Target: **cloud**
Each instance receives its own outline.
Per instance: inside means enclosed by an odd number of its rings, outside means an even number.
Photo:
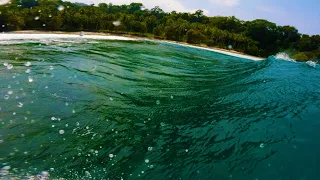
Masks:
[[[83,3],[90,4],[109,3],[113,3],[111,4],[118,5],[129,4],[133,2],[138,2],[143,3],[143,4],[146,8],[150,9],[156,6],[160,6],[164,11],[169,12],[173,11],[182,12],[191,12],[194,10],[185,7],[180,1],[181,0],[162,0],[158,1],[152,0],[66,0],[66,1]]]
[[[237,6],[240,2],[240,0],[209,0],[209,2],[220,6],[229,6],[227,7]]]

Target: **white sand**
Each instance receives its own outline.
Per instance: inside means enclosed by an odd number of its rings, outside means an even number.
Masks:
[[[10,34],[3,33],[1,34],[0,35],[0,41],[17,40],[23,40],[48,39],[77,39],[82,38],[87,39],[91,39],[110,40],[123,40],[127,41],[134,40],[138,40],[134,38],[125,37],[121,36],[106,36],[92,35],[88,35],[80,36],[80,32],[79,35],[69,34],[14,34],[8,33]]]

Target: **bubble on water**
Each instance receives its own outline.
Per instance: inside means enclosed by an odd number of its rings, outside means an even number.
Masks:
[[[9,95],[5,94],[7,95],[4,95],[4,99],[7,100],[10,98]]]
[[[96,149],[95,154],[98,154],[98,151]]]
[[[16,115],[16,112],[13,112],[13,115]]]
[[[29,73],[32,71],[29,69],[28,69],[24,72]]]
[[[109,101],[113,101],[113,98],[112,97],[108,98],[111,100]]]
[[[7,94],[12,95],[13,93],[13,91],[11,89],[10,92],[9,90]]]
[[[59,5],[57,9],[60,11],[64,10],[65,7],[61,5],[60,6]]]
[[[66,106],[70,105],[66,102],[65,105]]]
[[[109,157],[112,158],[115,156],[113,154],[109,154]]]
[[[8,70],[12,69],[13,67],[13,65],[11,64],[9,64],[6,66]]]
[[[260,148],[264,148],[265,147],[264,143],[261,143],[260,146]]]
[[[26,62],[24,65],[27,67],[31,66],[31,62]]]
[[[74,109],[72,111],[73,114],[76,113]]]
[[[153,147],[148,147],[148,151],[152,151],[153,149]]]
[[[145,159],[145,163],[149,163],[149,159]]]
[[[48,89],[48,86],[45,86],[45,89]]]
[[[156,104],[159,105],[160,105],[161,101],[160,103],[160,100],[156,100]]]
[[[61,134],[61,135],[65,133],[65,131],[63,130],[59,130],[59,134]]]
[[[171,94],[171,99],[173,99],[174,98]]]
[[[23,103],[19,102],[17,106],[21,108],[22,106],[23,108]]]
[[[0,144],[4,142],[4,141],[0,139]]]
[[[37,16],[34,18],[36,21],[40,19],[39,16]]]
[[[155,165],[152,165],[148,166],[152,169],[154,166]]]
[[[56,125],[52,125],[52,128],[56,127],[54,126]]]
[[[55,117],[51,117],[52,122],[53,121],[57,120],[57,118]]]
[[[185,151],[187,154],[188,150],[188,149],[186,149]]]
[[[47,26],[45,25],[47,24],[43,24],[43,27]]]
[[[122,23],[118,20],[116,21],[114,21],[113,24],[115,26],[120,26],[121,24]]]
[[[7,62],[4,62],[3,64],[6,68],[9,64]]]
[[[53,66],[49,66],[49,70],[53,70],[55,68]]]
[[[28,80],[30,83],[34,81],[32,77],[31,78],[29,75]]]
[[[50,18],[53,16],[50,14],[49,17]]]

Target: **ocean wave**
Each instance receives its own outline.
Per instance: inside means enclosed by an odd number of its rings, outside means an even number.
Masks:
[[[278,53],[274,56],[273,57],[278,60],[283,60],[287,61],[296,62],[294,59],[290,58],[290,57],[287,53],[281,52],[279,53]]]
[[[317,64],[316,62],[312,61],[307,61],[306,64],[308,64],[310,66],[315,68]]]

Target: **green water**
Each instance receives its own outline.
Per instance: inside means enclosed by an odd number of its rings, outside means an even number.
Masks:
[[[295,63],[271,57],[265,61],[253,61],[219,54],[212,52],[162,43],[88,40],[69,40],[34,41],[13,41],[2,43],[0,50],[0,170],[0,179],[8,179],[13,176],[22,179],[48,171],[50,178],[81,179],[152,179],[157,180],[174,179],[261,180],[296,180],[318,179],[320,143],[320,66],[313,67],[305,63]]]

